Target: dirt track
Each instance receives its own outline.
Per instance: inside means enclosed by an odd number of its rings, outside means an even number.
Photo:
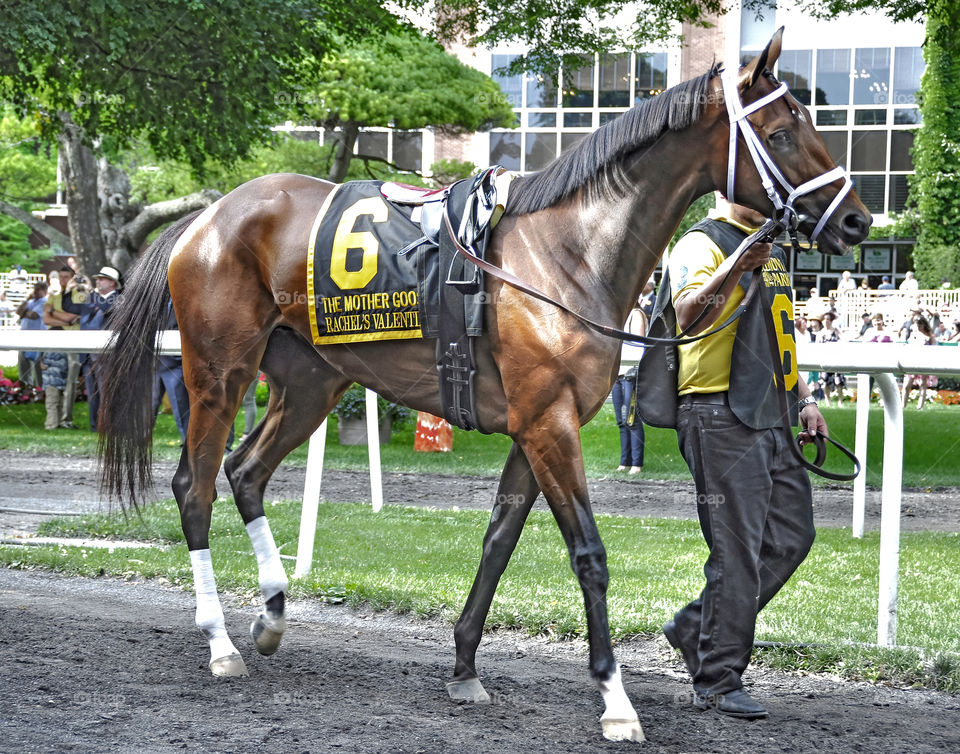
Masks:
[[[752,691],[772,712],[768,720],[749,723],[695,711],[689,704],[687,676],[663,641],[631,642],[618,648],[626,686],[643,722],[647,745],[607,743],[599,734],[600,699],[588,677],[583,643],[546,644],[511,632],[493,634],[481,646],[480,669],[495,704],[488,706],[457,705],[448,700],[444,687],[452,665],[452,639],[449,627],[309,603],[292,605],[292,624],[279,653],[270,659],[256,656],[244,631],[254,608],[226,608],[227,625],[251,669],[250,679],[218,680],[208,674],[206,645],[192,624],[192,595],[153,584],[135,584],[0,569],[0,750],[12,752],[114,751],[125,752],[221,751],[468,752],[708,751],[715,752],[838,752],[861,751],[936,752],[960,750],[960,699],[930,692],[906,691],[751,669],[746,676]]]

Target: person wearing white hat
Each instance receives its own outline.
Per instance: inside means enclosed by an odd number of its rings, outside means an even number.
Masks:
[[[80,330],[98,330],[107,329],[112,308],[119,298],[120,272],[112,266],[103,266],[93,277],[95,290],[91,292],[81,279],[75,278],[68,283],[62,301],[64,311],[80,315]],[[99,407],[100,389],[96,366],[97,356],[88,353],[83,359],[83,373],[88,398],[90,430],[96,432]]]

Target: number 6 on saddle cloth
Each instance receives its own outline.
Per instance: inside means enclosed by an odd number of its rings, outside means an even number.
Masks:
[[[392,339],[437,338],[437,362],[445,420],[465,429],[479,429],[473,383],[476,370],[472,340],[483,333],[483,272],[457,252],[457,242],[482,259],[492,231],[504,210],[509,176],[497,165],[442,190],[429,190],[401,184],[366,181],[339,185],[333,189],[315,219],[308,251],[307,293],[311,333],[315,345]],[[442,229],[445,223],[457,228],[456,239]]]

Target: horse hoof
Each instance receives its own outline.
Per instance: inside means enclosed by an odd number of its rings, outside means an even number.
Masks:
[[[247,668],[240,654],[236,653],[212,659],[209,664],[210,669],[214,676],[221,677],[248,677],[249,675]]]
[[[467,680],[447,682],[446,687],[449,695],[452,700],[459,701],[463,701],[480,704],[490,704],[490,697],[477,678]]]
[[[274,654],[280,646],[281,640],[286,628],[286,621],[284,617],[274,618],[266,613],[262,613],[251,623],[250,630],[251,636],[259,653],[264,656],[268,656]]]
[[[603,734],[604,738],[613,741],[626,741],[641,742],[645,741],[645,737],[638,719],[629,720],[601,719]]]

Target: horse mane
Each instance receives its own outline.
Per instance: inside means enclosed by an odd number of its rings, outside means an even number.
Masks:
[[[679,84],[654,97],[642,101],[620,116],[591,133],[576,146],[558,157],[541,171],[514,179],[511,184],[506,212],[510,214],[523,214],[538,211],[555,204],[595,179],[611,173],[611,168],[619,163],[619,158],[652,142],[666,130],[677,131],[688,127],[698,120],[708,96],[710,81],[719,74],[720,64],[714,64],[707,73]]]

